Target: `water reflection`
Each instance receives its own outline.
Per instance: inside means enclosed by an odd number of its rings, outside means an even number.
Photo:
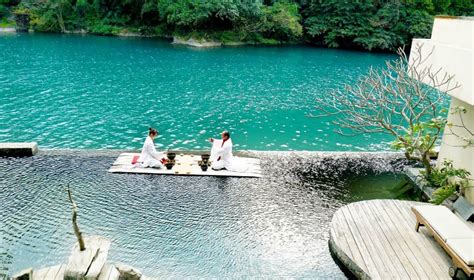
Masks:
[[[37,267],[55,264],[64,261],[74,240],[70,224],[70,208],[65,191],[66,184],[71,183],[79,209],[79,222],[84,233],[108,236],[113,243],[110,253],[110,260],[124,262],[139,268],[147,275],[163,278],[216,277],[240,278],[244,277],[345,278],[330,256],[327,244],[329,224],[334,211],[355,197],[344,176],[352,169],[352,174],[364,174],[370,170],[377,172],[395,172],[402,165],[392,160],[368,160],[359,162],[334,158],[328,159],[311,156],[290,156],[295,160],[288,161],[288,155],[262,154],[262,167],[266,176],[260,179],[110,174],[106,172],[116,155],[98,155],[91,151],[44,154],[32,158],[0,159],[0,266],[2,275],[32,266]]]

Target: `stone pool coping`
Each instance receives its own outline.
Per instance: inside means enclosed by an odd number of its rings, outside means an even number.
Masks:
[[[388,159],[405,159],[404,154],[400,152],[382,151],[309,151],[305,150],[299,151],[283,151],[245,150],[238,150],[233,152],[236,156],[285,156],[292,155],[300,157],[315,157],[315,156],[327,158],[328,157],[335,157],[339,158],[343,157],[358,158],[379,158],[382,156]],[[121,153],[128,152],[141,152],[137,149],[62,149],[40,148],[38,155],[81,155],[93,153],[93,155],[113,156],[117,156]],[[209,150],[178,150],[174,149],[169,151],[180,153],[193,154],[209,153]]]

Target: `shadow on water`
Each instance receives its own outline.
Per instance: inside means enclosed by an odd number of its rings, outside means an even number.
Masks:
[[[91,151],[74,153],[60,152],[19,159],[0,159],[0,277],[28,267],[39,267],[61,263],[66,259],[74,239],[70,224],[70,207],[65,194],[65,184],[71,183],[79,210],[79,223],[84,233],[107,236],[113,242],[109,257],[111,261],[125,262],[142,270],[145,275],[163,278],[188,278],[192,277],[215,278],[320,278],[343,279],[347,277],[331,257],[327,243],[329,238],[329,226],[333,213],[344,204],[362,199],[381,198],[405,198],[399,173],[407,163],[396,157],[367,156],[355,158],[339,155],[261,154],[262,166],[265,177],[260,179],[112,174],[106,172],[116,155],[99,155]]]
[[[348,202],[352,202],[364,200],[377,199],[389,199],[412,200],[420,200],[420,193],[415,191],[414,187],[409,182],[404,174],[382,173],[384,174],[377,174],[361,176],[349,177],[347,180],[347,191],[351,194],[349,198]]]

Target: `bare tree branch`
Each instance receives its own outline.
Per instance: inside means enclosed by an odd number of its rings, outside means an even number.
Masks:
[[[72,216],[72,220],[74,231],[75,234],[78,240],[80,251],[84,251],[85,250],[85,246],[82,234],[77,223],[77,206],[75,202],[72,197],[71,191],[70,190],[69,185],[67,186],[68,196],[70,201],[72,205],[73,214]]]
[[[446,73],[443,68],[437,68],[427,63],[434,50],[425,53],[422,44],[416,44],[410,61],[402,49],[398,50],[398,59],[391,61],[387,61],[384,69],[378,70],[371,68],[366,76],[362,77],[355,85],[347,85],[342,89],[337,89],[315,99],[317,112],[311,117],[326,117],[331,116],[335,118],[332,122],[339,127],[335,132],[347,135],[349,130],[352,135],[368,133],[388,133],[394,136],[394,146],[404,151],[407,158],[417,160],[423,163],[429,174],[431,170],[429,155],[431,150],[438,141],[446,123],[445,119],[440,117],[440,110],[445,100],[446,94],[460,87],[454,80],[454,76]]]
[[[464,145],[458,145],[461,147],[474,147],[474,132],[470,129],[467,126],[464,120],[464,116],[467,112],[467,110],[463,107],[459,106],[455,108],[453,114],[457,114],[460,122],[460,124],[458,124],[448,123],[449,134],[456,136],[459,139],[463,142],[464,142]],[[454,128],[458,130],[464,131],[464,133],[462,134],[467,134],[467,136],[461,134],[457,132]]]

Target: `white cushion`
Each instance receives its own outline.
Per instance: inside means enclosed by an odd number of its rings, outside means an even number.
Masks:
[[[416,206],[414,207],[434,230],[439,234],[444,241],[451,239],[465,238],[469,239],[474,237],[474,231],[467,226],[462,220],[453,213],[445,206],[429,205],[422,206]]]
[[[448,246],[452,248],[453,250],[464,262],[470,266],[474,266],[474,238],[465,238],[461,239],[448,239],[447,242]]]

